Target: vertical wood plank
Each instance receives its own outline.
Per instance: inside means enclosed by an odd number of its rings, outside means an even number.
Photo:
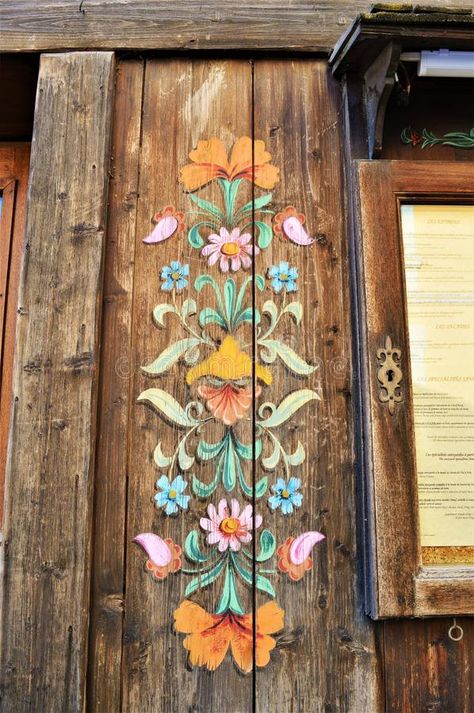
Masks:
[[[113,85],[113,53],[48,54],[41,58],[32,149],[26,245],[20,291],[13,392],[14,404],[8,466],[10,494],[5,526],[2,627],[4,634],[2,649],[2,703],[4,711],[83,711],[89,595],[89,574],[97,370],[104,226],[106,210]]]
[[[265,254],[267,267],[283,260],[298,268],[298,292],[290,296],[303,302],[303,319],[297,331],[288,326],[288,335],[296,352],[320,368],[302,382],[288,373],[274,383],[276,401],[298,388],[309,387],[320,392],[321,402],[308,404],[289,428],[281,428],[280,437],[296,446],[298,439],[306,446],[306,461],[292,474],[302,479],[303,505],[289,518],[278,512],[266,515],[265,520],[277,533],[278,543],[309,530],[321,530],[327,539],[313,549],[313,569],[297,583],[280,573],[275,584],[279,606],[285,609],[285,631],[269,666],[257,674],[257,711],[278,710],[287,713],[381,711],[380,670],[372,624],[360,612],[356,578],[355,486],[352,436],[352,410],[351,337],[347,245],[344,238],[342,143],[340,123],[340,92],[328,75],[326,63],[302,60],[289,61],[267,60],[255,63],[255,138],[264,139],[282,176],[274,192],[273,209],[278,212],[291,205],[306,216],[305,227],[316,241],[309,248],[295,245],[282,235]]]
[[[145,554],[132,540],[139,533],[155,533],[182,546],[189,531],[197,528],[209,501],[200,501],[193,497],[187,509],[170,518],[154,507],[155,481],[168,471],[153,464],[153,451],[160,440],[165,454],[173,453],[183,432],[161,419],[158,413],[136,399],[148,388],[160,388],[170,393],[182,407],[197,397],[196,384],[186,385],[188,367],[180,361],[154,379],[139,369],[140,365],[150,364],[166,346],[187,335],[176,316],[166,314],[163,329],[152,322],[153,307],[161,303],[173,304],[171,294],[162,290],[161,269],[175,259],[190,266],[189,288],[176,296],[178,307],[186,297],[199,300],[198,308],[216,306],[212,291],[208,286],[198,296],[192,286],[197,275],[210,272],[222,288],[223,278],[217,267],[208,267],[206,259],[188,244],[185,232],[158,244],[144,244],[141,240],[150,233],[153,214],[171,204],[180,212],[194,209],[179,180],[180,168],[189,162],[188,154],[199,141],[219,137],[228,150],[239,136],[251,136],[251,67],[246,61],[195,61],[173,60],[147,61],[145,79],[134,288],[131,360],[136,365],[131,380],[128,472],[129,478],[128,499],[124,649],[123,663],[124,681],[123,711],[190,711],[212,713],[246,713],[252,709],[252,676],[243,677],[236,671],[229,653],[217,670],[211,673],[200,667],[191,668],[183,644],[184,634],[173,631],[173,614],[182,600],[190,577],[183,574],[169,575],[165,581],[155,581],[144,570]],[[208,612],[214,612],[222,589],[222,578],[191,597]],[[215,182],[205,189],[205,199],[217,202],[220,192]],[[221,497],[235,497],[219,486],[210,501],[216,504]],[[247,611],[251,611],[251,590],[241,593]],[[206,440],[214,444],[223,433],[205,432]],[[215,462],[208,468],[203,480],[211,481],[215,473]],[[185,219],[188,228],[200,219],[192,214]],[[192,495],[190,472],[186,472],[187,494]],[[204,350],[200,357],[201,361],[210,355]],[[251,336],[245,348],[251,353]],[[169,476],[174,477],[180,470],[176,467]],[[191,566],[183,556],[183,568]],[[246,479],[251,480],[251,461]]]
[[[112,146],[113,165],[109,193],[109,211],[104,269],[103,310],[101,340],[98,431],[94,501],[93,553],[88,700],[89,709],[99,713],[121,711],[121,686],[122,632],[124,583],[125,533],[127,493],[127,453],[126,449],[129,408],[128,386],[134,365],[130,360],[130,350],[135,248],[136,208],[138,192],[141,117],[144,63],[140,60],[128,60],[117,65]]]
[[[474,690],[472,678],[473,656],[474,622],[473,618],[458,618],[457,622],[462,628],[465,634],[459,642],[451,641],[447,633],[453,622],[453,619],[441,618],[428,620],[397,620],[383,622],[384,632],[384,674],[386,689],[386,713],[415,713],[436,711],[436,713],[470,713],[474,706]]]

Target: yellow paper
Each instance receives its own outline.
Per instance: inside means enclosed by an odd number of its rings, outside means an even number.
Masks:
[[[456,205],[404,205],[401,210],[407,297],[409,337],[414,407],[416,454],[420,513],[421,543],[422,547],[466,547],[474,545],[474,206]]]

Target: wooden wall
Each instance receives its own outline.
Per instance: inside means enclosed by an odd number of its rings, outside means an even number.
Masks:
[[[373,622],[364,615],[356,521],[357,484],[354,459],[352,344],[345,207],[341,92],[323,59],[255,60],[128,59],[117,64],[115,103],[112,99],[112,55],[92,52],[43,57],[40,75],[32,158],[31,188],[14,387],[15,403],[10,459],[10,496],[4,549],[3,652],[0,693],[5,711],[93,711],[142,713],[181,710],[231,713],[278,710],[284,713],[468,713],[472,708],[473,620],[458,620],[465,632],[461,643],[448,639],[449,620]],[[138,369],[152,346],[166,345],[166,334],[151,336],[151,310],[160,297],[158,269],[172,254],[167,248],[143,245],[154,211],[167,202],[183,200],[177,171],[203,133],[222,130],[229,145],[242,133],[262,138],[283,173],[275,208],[300,201],[316,241],[300,264],[306,324],[297,344],[320,363],[321,407],[299,425],[313,450],[306,473],[315,487],[300,521],[315,520],[327,538],[315,555],[314,569],[302,583],[282,583],[280,604],[287,608],[287,626],[267,667],[244,677],[228,659],[216,673],[189,666],[181,639],[172,628],[172,613],[183,590],[147,578],[133,535],[162,524],[152,502],[157,418],[136,401],[147,380]],[[413,157],[410,146],[398,145],[398,122],[388,132],[385,157]],[[32,14],[19,30],[16,4],[11,5],[14,44],[43,19]],[[279,243],[268,254],[273,264],[287,254]],[[62,9],[49,2],[52,21],[62,22]],[[36,35],[36,46],[51,41],[50,29]],[[81,9],[92,14],[100,6],[90,2]],[[173,521],[166,534],[180,534],[179,526]],[[108,175],[110,183],[107,223],[105,218]],[[163,108],[155,101],[156,95],[167,98]],[[190,256],[182,237],[182,258]],[[89,43],[104,42],[102,31]],[[282,395],[290,381],[277,383]],[[211,602],[212,590],[201,602]]]

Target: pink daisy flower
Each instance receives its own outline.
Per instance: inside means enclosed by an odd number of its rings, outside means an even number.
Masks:
[[[214,233],[208,236],[208,244],[202,249],[201,254],[208,257],[208,265],[214,265],[220,258],[220,267],[223,272],[228,272],[230,267],[232,271],[238,271],[241,267],[248,268],[251,266],[251,254],[259,254],[259,248],[250,244],[251,240],[251,233],[245,233],[241,234],[239,228],[234,228],[230,233],[226,228],[221,227],[218,235]]]
[[[229,548],[234,551],[238,551],[241,547],[242,542],[245,544],[250,542],[252,538],[251,532],[253,528],[252,505],[248,504],[240,513],[240,505],[236,499],[231,499],[230,509],[225,498],[218,503],[217,511],[213,504],[209,504],[207,510],[209,518],[200,518],[200,524],[202,529],[208,532],[207,539],[207,543],[211,545],[218,544],[218,548],[220,552],[224,552]],[[255,520],[255,528],[261,527],[262,519],[262,515],[256,515]]]

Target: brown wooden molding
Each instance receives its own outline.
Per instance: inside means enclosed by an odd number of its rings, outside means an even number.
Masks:
[[[0,0],[0,52],[81,49],[173,50],[217,50],[221,49],[303,51],[329,53],[357,13],[366,13],[373,4],[368,0],[331,0],[316,4],[310,0],[294,0],[290,3],[282,3],[278,0],[242,0],[236,4],[233,0],[221,0],[174,2],[166,0],[66,0],[62,2],[51,0]],[[466,0],[431,0],[431,6],[457,8],[466,4]]]
[[[5,513],[5,536],[2,550],[3,582],[1,688],[5,712],[55,710],[76,713],[83,710],[88,618],[96,397],[104,228],[106,213],[114,70],[113,53],[72,53],[42,56],[40,68],[32,148],[25,250],[22,265],[13,383],[13,409],[7,472],[9,491]]]

